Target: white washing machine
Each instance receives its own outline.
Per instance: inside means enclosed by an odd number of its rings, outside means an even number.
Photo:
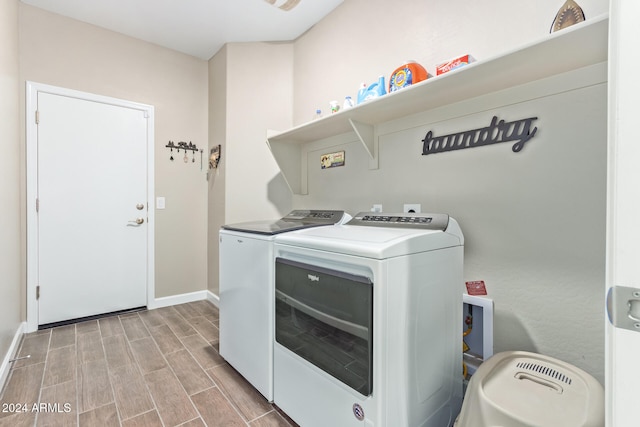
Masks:
[[[275,236],[289,231],[334,224],[351,218],[342,211],[330,210],[295,210],[280,219],[224,225],[219,233],[220,251],[219,295],[220,299],[219,340],[219,354],[259,391],[268,401],[273,401],[273,367],[274,315],[273,304],[274,286],[273,241]]]
[[[443,427],[452,425],[460,409],[463,394],[461,345],[463,276],[463,235],[456,221],[444,214],[382,214],[360,213],[345,225],[296,231],[275,237],[275,289],[274,402],[302,427],[340,426]]]

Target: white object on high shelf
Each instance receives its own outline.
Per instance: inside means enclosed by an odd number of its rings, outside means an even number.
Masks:
[[[356,106],[295,127],[283,132],[270,132],[267,143],[293,194],[307,194],[306,159],[303,159],[304,146],[315,141],[341,136],[345,142],[360,141],[371,159],[370,166],[377,169],[377,144],[376,125],[404,117],[462,101],[607,61],[608,57],[608,15],[604,14],[546,36],[538,41],[494,57],[477,61],[439,76],[433,77],[403,89]]]

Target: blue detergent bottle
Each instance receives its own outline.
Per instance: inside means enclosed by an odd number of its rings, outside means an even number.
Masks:
[[[358,91],[357,102],[359,104],[365,101],[376,98],[382,96],[386,94],[385,83],[385,79],[382,75],[378,78],[377,82],[373,83],[367,87],[363,87]]]

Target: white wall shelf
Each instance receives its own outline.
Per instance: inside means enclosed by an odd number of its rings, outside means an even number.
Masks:
[[[430,78],[412,86],[325,117],[303,124],[283,132],[269,134],[267,142],[293,194],[307,194],[305,146],[313,142],[345,134],[353,135],[353,140],[360,141],[372,160],[371,164],[377,165],[376,126],[389,121],[502,90],[607,61],[608,53],[608,15],[601,15],[558,32],[547,35],[538,41],[494,57],[480,60],[440,76]]]

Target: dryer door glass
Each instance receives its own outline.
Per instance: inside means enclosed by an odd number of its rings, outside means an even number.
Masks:
[[[275,297],[276,311],[276,341],[280,344],[365,396],[370,395],[372,390],[373,284],[369,278],[280,258],[276,258],[276,293]]]

